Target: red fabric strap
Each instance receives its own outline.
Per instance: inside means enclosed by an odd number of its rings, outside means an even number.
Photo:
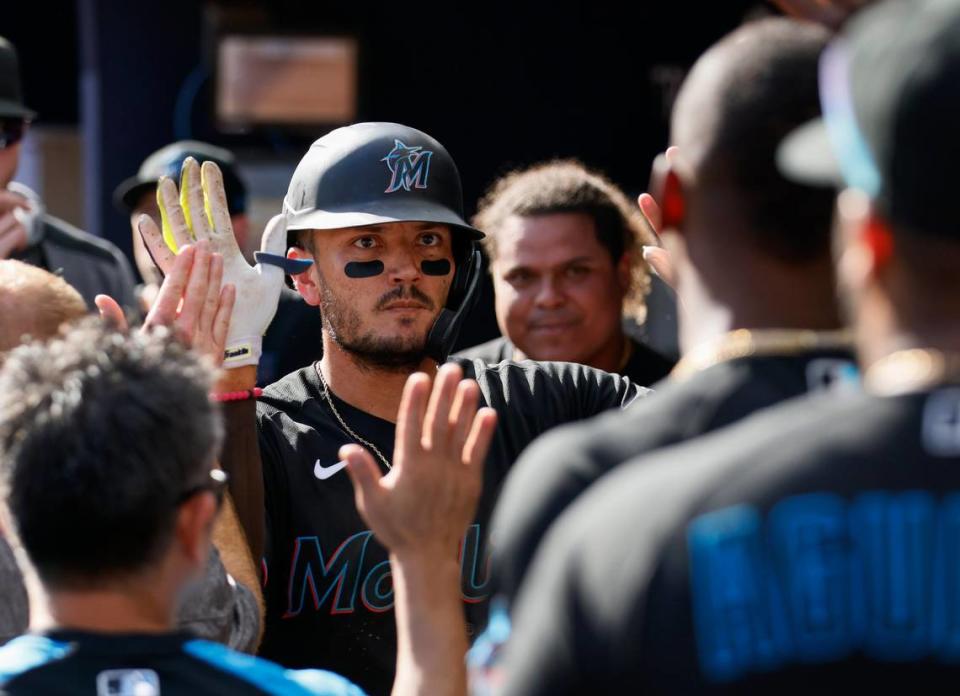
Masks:
[[[259,398],[262,394],[262,389],[258,387],[252,389],[228,392],[220,393],[214,393],[210,394],[211,400],[218,402],[224,402],[239,401]]]

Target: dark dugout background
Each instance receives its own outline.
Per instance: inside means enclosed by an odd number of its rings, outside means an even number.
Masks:
[[[645,188],[652,158],[667,145],[667,113],[682,74],[702,51],[749,16],[770,11],[763,3],[729,0],[722,2],[585,2],[565,5],[543,2],[412,3],[271,1],[202,3],[180,0],[146,3],[117,0],[79,0],[75,3],[9,2],[0,31],[19,47],[26,102],[39,113],[38,124],[76,125],[83,143],[84,226],[129,251],[129,222],[110,206],[113,186],[133,172],[148,153],[173,140],[189,136],[233,148],[241,157],[290,163],[291,170],[310,142],[330,128],[258,128],[242,133],[220,133],[213,117],[214,52],[217,38],[224,33],[356,36],[360,48],[358,120],[393,120],[425,130],[442,141],[455,157],[463,177],[466,213],[472,214],[478,198],[495,177],[517,166],[555,157],[574,157],[600,169],[634,196]],[[467,340],[496,334],[489,305],[469,324]]]

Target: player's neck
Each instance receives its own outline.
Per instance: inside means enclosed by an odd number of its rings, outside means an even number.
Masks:
[[[712,303],[705,303],[698,305],[688,302],[678,305],[678,318],[679,344],[681,356],[686,355],[700,346],[717,340],[722,336],[735,328],[732,316],[728,309],[720,305]]]
[[[833,288],[828,282],[807,282],[800,278],[773,281],[767,276],[766,282],[745,282],[727,285],[719,299],[701,285],[693,298],[685,300],[679,308],[680,352],[685,354],[701,345],[717,340],[724,334],[740,329],[757,330],[769,329],[815,331],[834,331],[842,328]],[[765,287],[765,292],[757,292],[756,287]]]
[[[102,633],[165,633],[174,630],[174,606],[171,600],[152,590],[147,582],[137,589],[112,589],[77,591],[59,591],[48,593],[46,604],[52,626],[31,626],[35,630],[50,628],[70,629]]]
[[[325,341],[325,350],[320,365],[324,379],[332,392],[341,400],[362,411],[387,421],[396,422],[403,389],[409,375],[417,371],[424,372],[432,377],[436,374],[437,364],[429,358],[425,359],[417,366],[404,370],[385,369],[359,362],[357,358],[348,353],[331,341]]]

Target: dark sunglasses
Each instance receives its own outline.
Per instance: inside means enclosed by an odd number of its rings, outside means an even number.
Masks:
[[[23,119],[18,119],[0,118],[0,149],[5,149],[19,142],[23,137],[26,130],[27,121]]]
[[[204,492],[210,492],[214,494],[216,498],[218,506],[222,504],[229,478],[228,474],[221,469],[211,469],[208,473],[209,480],[205,482],[189,488],[182,492],[178,497],[176,501],[177,506],[181,505],[188,500],[198,494]]]

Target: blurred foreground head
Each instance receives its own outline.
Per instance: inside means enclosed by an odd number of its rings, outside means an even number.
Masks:
[[[78,319],[87,313],[87,307],[79,293],[62,278],[37,267],[19,261],[7,259],[0,261],[0,363],[4,353],[22,343],[25,336],[35,339],[44,340],[56,334],[62,324]]]
[[[829,187],[802,185],[786,179],[776,167],[776,150],[785,134],[818,114],[817,62],[829,36],[825,29],[783,18],[763,20],[742,26],[709,49],[695,64],[679,92],[671,119],[671,141],[679,150],[669,161],[661,156],[654,168],[653,192],[663,208],[663,240],[675,260],[677,289],[687,310],[681,321],[681,344],[686,350],[705,338],[701,332],[721,323],[720,329],[743,328],[834,329],[838,324],[829,240],[833,193]]]
[[[209,532],[217,505],[210,471],[223,432],[218,411],[209,398],[212,370],[186,348],[164,332],[126,335],[104,327],[98,318],[91,318],[52,341],[24,344],[9,353],[0,372],[0,457],[2,489],[17,534],[47,589],[77,591],[120,586],[149,574],[151,586],[171,589],[172,595],[202,568],[209,550]]]
[[[866,362],[906,344],[960,345],[960,332],[956,320],[960,307],[960,211],[955,202],[956,164],[960,157],[960,6],[956,0],[933,0],[921,3],[891,0],[862,11],[824,53],[820,65],[820,93],[824,117],[797,130],[784,143],[779,154],[781,167],[788,175],[800,181],[830,183],[844,189],[837,203],[837,244],[839,281],[857,329],[859,347]]]

